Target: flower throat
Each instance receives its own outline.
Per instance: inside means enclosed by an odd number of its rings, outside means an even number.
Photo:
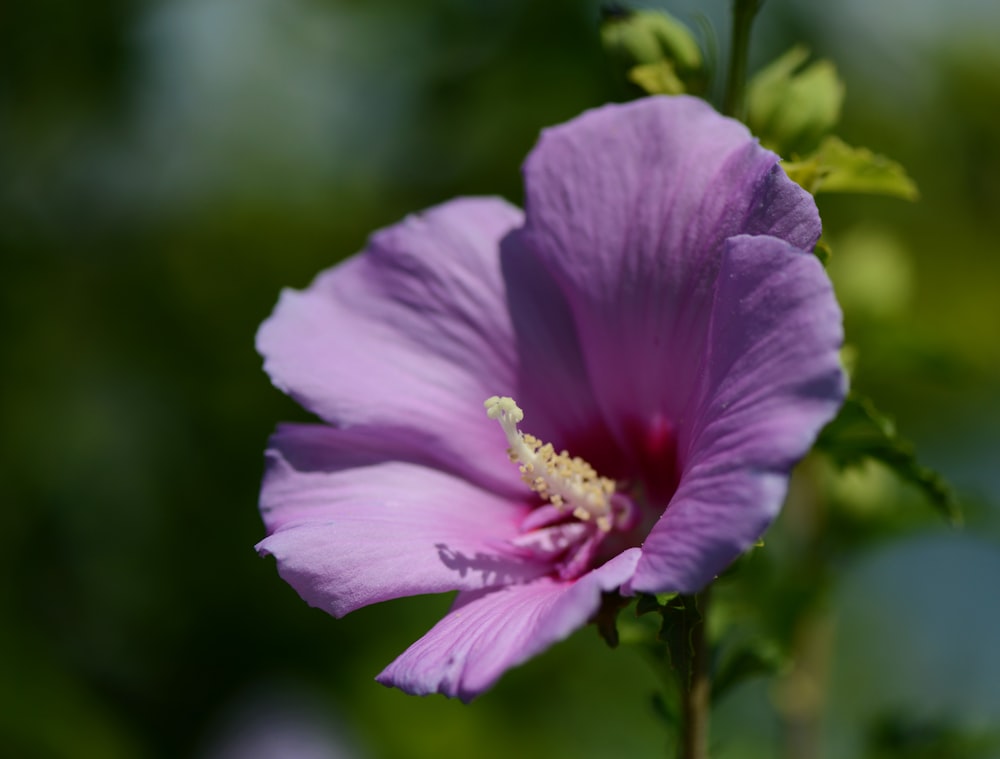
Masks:
[[[484,402],[488,418],[499,421],[509,444],[507,451],[511,461],[518,464],[523,481],[543,498],[560,510],[565,510],[581,521],[594,523],[600,531],[607,533],[615,526],[615,513],[613,502],[616,486],[615,481],[599,475],[589,463],[579,457],[571,457],[566,449],[557,453],[551,443],[544,443],[532,435],[522,433],[517,426],[525,416],[512,398],[493,396]]]

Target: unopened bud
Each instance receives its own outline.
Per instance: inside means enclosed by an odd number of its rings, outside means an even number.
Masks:
[[[831,61],[821,60],[805,65],[810,53],[804,47],[795,47],[767,66],[754,76],[748,85],[747,116],[748,125],[765,146],[786,157],[803,154],[813,149],[822,137],[832,129],[839,119],[844,93],[844,87]]]
[[[616,4],[605,6],[602,10],[601,36],[603,46],[619,77],[631,81],[651,93],[678,94],[685,92],[697,94],[704,90],[706,79],[702,53],[696,40],[686,26],[665,12],[648,10],[633,11]]]

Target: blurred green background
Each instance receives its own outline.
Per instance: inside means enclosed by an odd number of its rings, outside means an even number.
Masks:
[[[438,697],[417,699],[377,686],[371,678],[447,609],[448,598],[412,599],[365,609],[339,622],[307,607],[251,549],[263,532],[255,507],[265,441],[275,422],[308,417],[269,385],[253,347],[254,332],[284,286],[304,287],[318,271],[362,248],[369,232],[457,194],[498,194],[520,201],[519,164],[542,128],[619,96],[598,42],[598,3],[575,0],[163,0],[159,2],[40,0],[6,4],[0,14],[0,482],[5,511],[0,591],[0,746],[16,757],[423,757],[662,756],[669,738],[650,703],[658,677],[634,649],[607,650],[591,627],[509,675],[470,708]],[[988,743],[1000,712],[1000,267],[996,221],[1000,198],[1000,11],[990,2],[768,0],[755,28],[751,64],[756,68],[799,41],[835,61],[848,86],[842,137],[902,161],[922,189],[919,203],[853,196],[819,198],[851,341],[858,351],[856,381],[916,441],[923,458],[957,484],[966,510],[966,529],[949,531],[918,496],[875,468],[824,490],[836,517],[823,559],[825,653],[815,706],[822,756],[1000,756]],[[808,756],[790,737],[797,706],[787,704],[788,668],[780,676],[739,686],[720,704],[713,739],[719,757]],[[780,619],[788,597],[781,575],[796,562],[794,508],[781,520],[739,597],[758,619]],[[726,47],[728,2],[693,0],[660,5]]]

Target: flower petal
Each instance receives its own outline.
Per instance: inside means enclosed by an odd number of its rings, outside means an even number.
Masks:
[[[551,571],[546,563],[532,560],[530,553],[511,544],[529,507],[483,490],[459,478],[421,464],[411,453],[407,440],[394,438],[392,431],[357,428],[339,430],[319,425],[284,425],[272,436],[261,496],[261,510],[270,536],[257,545],[259,552],[276,556],[280,574],[306,601],[337,616],[378,601],[410,595],[463,589],[467,590],[529,580]]]
[[[517,473],[506,458],[502,432],[486,416],[481,405],[488,396],[511,394],[517,382],[513,332],[499,262],[499,240],[521,221],[521,211],[498,198],[454,200],[374,234],[365,252],[323,273],[304,291],[285,290],[271,317],[260,327],[256,344],[274,384],[324,419],[338,426],[367,425],[408,429],[412,444],[428,450],[440,466],[492,488],[521,492]]]
[[[504,237],[501,248],[501,264],[507,290],[507,299],[515,334],[518,360],[518,384],[514,396],[525,413],[524,428],[540,439],[551,443],[558,451],[565,448],[595,465],[607,476],[617,476],[623,468],[618,449],[608,442],[611,438],[589,382],[572,315],[563,293],[551,274],[524,244],[520,229]]]
[[[586,623],[599,608],[602,592],[614,590],[631,576],[638,558],[639,549],[629,549],[573,583],[544,578],[528,584],[460,594],[451,612],[384,670],[377,678],[380,683],[398,687],[411,694],[438,693],[468,701],[487,689],[508,669],[539,653]]]
[[[586,372],[620,444],[627,445],[626,424],[662,417],[675,419],[695,386],[712,294],[724,240],[740,233],[776,235],[801,248],[810,248],[819,237],[820,223],[812,197],[785,177],[776,155],[761,148],[743,125],[719,115],[702,101],[689,97],[647,98],[625,105],[613,105],[593,110],[564,125],[546,130],[525,164],[526,208],[525,241],[558,281],[568,301],[582,345]]]
[[[838,357],[843,338],[840,312],[829,281],[817,259],[776,238],[740,236],[728,241],[715,288],[711,325],[701,384],[686,414],[688,423],[681,427],[681,481],[671,503],[646,540],[636,574],[628,590],[651,592],[699,590],[760,537],[781,508],[791,468],[810,448],[822,426],[832,418],[844,399],[847,384]]]

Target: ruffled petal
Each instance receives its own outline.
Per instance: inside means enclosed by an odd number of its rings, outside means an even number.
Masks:
[[[643,554],[628,590],[651,592],[699,590],[759,538],[781,508],[786,492],[788,475],[793,465],[807,453],[820,429],[834,416],[846,393],[846,381],[838,357],[843,338],[841,314],[828,279],[818,260],[775,238],[739,236],[728,241],[715,288],[710,330],[697,393],[685,415],[689,421],[680,429],[682,479],[672,501],[642,546]]]
[[[626,105],[610,105],[589,112],[564,125],[546,130],[525,164],[526,206],[525,241],[562,287],[579,335],[586,372],[619,444],[627,445],[627,426],[663,417],[675,420],[694,390],[712,295],[725,239],[743,233],[776,235],[801,248],[811,248],[820,234],[819,218],[812,197],[785,177],[776,155],[760,147],[744,126],[717,113],[702,101],[685,97],[643,99]]]
[[[413,694],[438,693],[468,701],[487,689],[507,670],[537,654],[585,624],[599,608],[602,593],[614,590],[631,576],[638,558],[639,549],[630,549],[572,583],[543,578],[528,584],[460,594],[451,612],[401,655],[378,676],[378,681]]]
[[[517,383],[515,344],[500,265],[499,240],[522,221],[521,211],[498,198],[456,199],[374,234],[365,252],[323,273],[304,291],[284,290],[274,312],[257,333],[257,347],[274,384],[320,417],[338,426],[369,425],[407,431],[411,445],[428,451],[438,465],[488,487],[519,493],[518,473],[508,462],[502,432],[482,411],[485,398],[512,393]]]
[[[272,437],[261,495],[261,509],[269,535],[256,547],[261,553],[275,555],[280,575],[310,604],[339,616],[370,603],[416,594],[475,589],[530,580],[550,571],[550,567],[511,543],[530,507],[486,491],[452,475],[423,465],[411,452],[407,441],[394,438],[391,431],[362,428],[339,430],[319,425],[285,425]]]

